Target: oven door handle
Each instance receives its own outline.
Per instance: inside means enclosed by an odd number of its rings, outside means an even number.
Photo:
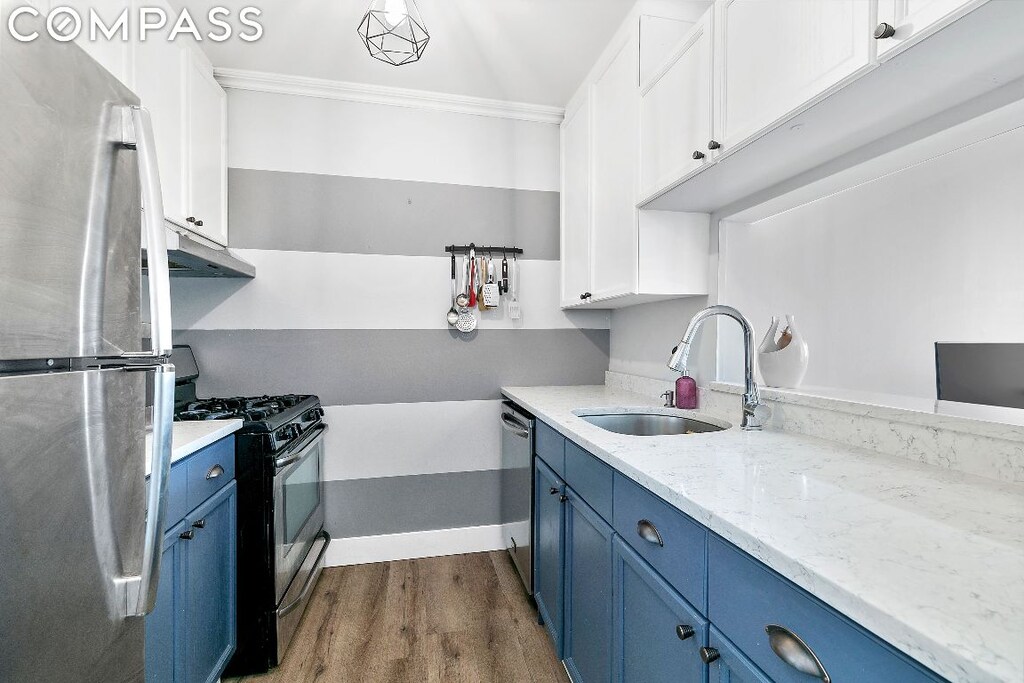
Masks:
[[[301,446],[297,446],[294,451],[281,456],[274,461],[275,468],[279,470],[302,459],[307,452],[318,442],[322,439],[329,426],[325,422],[316,427],[314,432]]]
[[[319,575],[316,569],[323,560],[331,540],[328,532],[321,530],[320,535],[325,541],[321,548],[313,565],[313,569],[308,575],[300,593],[294,600],[287,605],[282,606],[277,613],[279,619],[284,617],[295,609],[305,601],[313,587]]]

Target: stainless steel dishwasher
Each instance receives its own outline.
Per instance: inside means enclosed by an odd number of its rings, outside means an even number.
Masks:
[[[504,401],[501,410],[502,440],[501,462],[501,515],[507,549],[528,593],[533,595],[532,574],[532,534],[533,486],[532,481],[534,438],[534,418],[510,402]]]

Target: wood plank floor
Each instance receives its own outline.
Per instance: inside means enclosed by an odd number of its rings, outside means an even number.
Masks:
[[[569,680],[522,587],[506,552],[493,552],[325,569],[282,665],[267,675],[228,680],[238,683],[308,683],[316,682],[373,683],[565,683]]]

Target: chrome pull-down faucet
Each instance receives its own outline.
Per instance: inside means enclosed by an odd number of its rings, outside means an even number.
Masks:
[[[761,405],[758,388],[754,376],[754,335],[752,325],[737,309],[724,305],[712,305],[698,312],[691,320],[679,344],[673,352],[668,367],[685,375],[690,346],[697,331],[705,321],[714,316],[721,315],[731,318],[739,323],[743,329],[744,343],[744,377],[745,383],[743,399],[741,428],[745,430],[761,430],[763,425],[761,417],[757,412],[757,408]]]

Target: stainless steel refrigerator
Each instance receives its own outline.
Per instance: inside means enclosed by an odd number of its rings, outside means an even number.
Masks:
[[[0,36],[0,682],[104,682],[144,680],[144,614],[151,610],[158,585],[173,413],[173,367],[167,361],[171,349],[167,264],[155,256],[165,253],[159,178],[148,116],[134,95],[72,43],[59,43],[43,35],[29,44]],[[149,240],[149,303],[152,349],[142,349],[141,233]],[[152,446],[147,453],[147,403],[152,403]],[[4,28],[11,4],[2,2]],[[146,458],[153,475],[146,479]]]

